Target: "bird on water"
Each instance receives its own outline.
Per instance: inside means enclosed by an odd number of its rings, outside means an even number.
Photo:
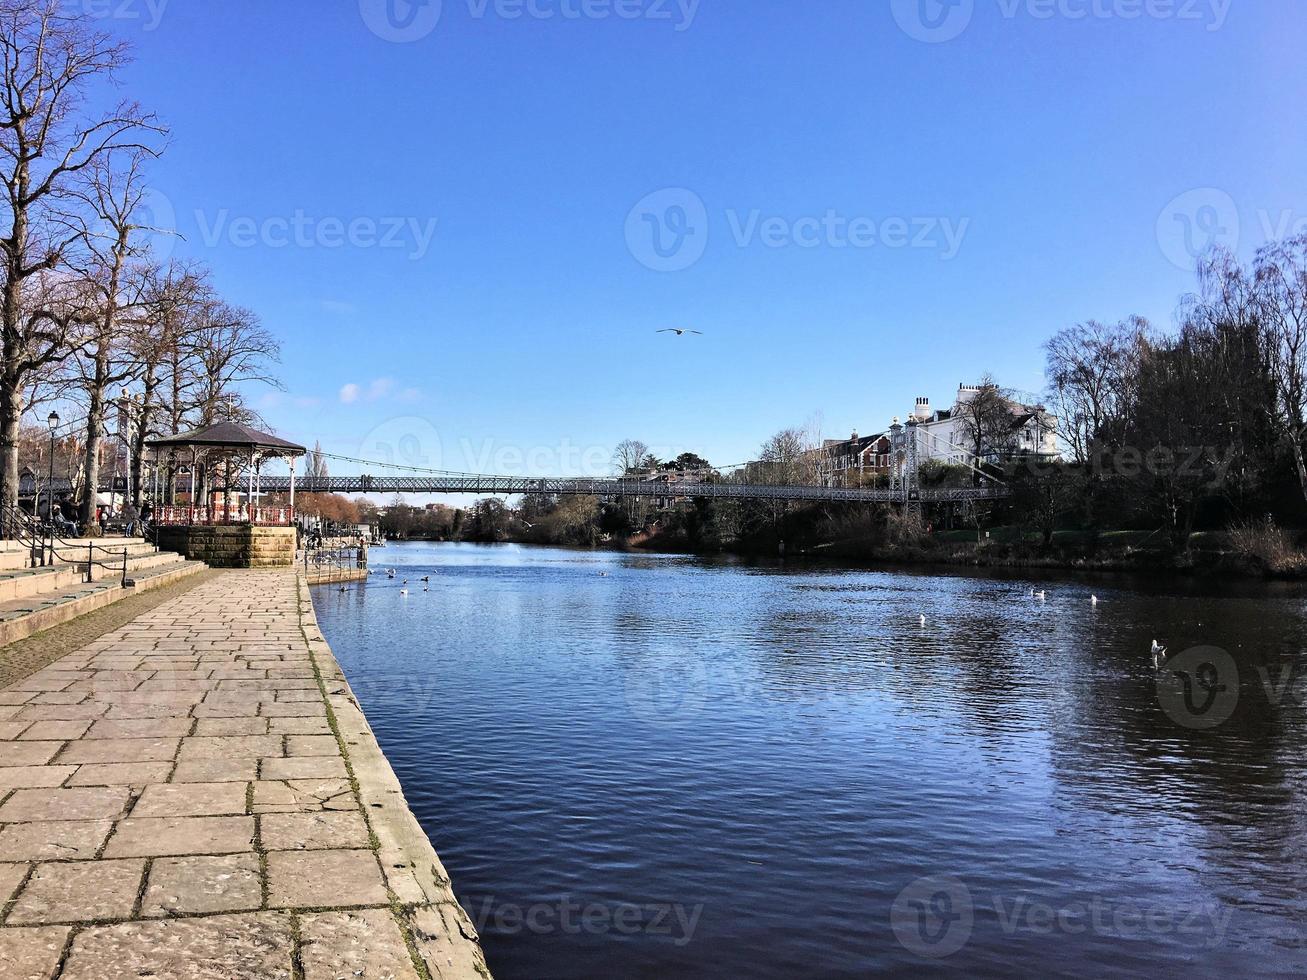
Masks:
[[[1158,643],[1157,639],[1152,639],[1151,654],[1153,662],[1155,668],[1165,661],[1167,653],[1167,647]]]

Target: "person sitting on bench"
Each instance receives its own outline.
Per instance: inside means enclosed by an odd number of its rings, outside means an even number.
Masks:
[[[77,526],[73,522],[69,521],[64,517],[60,505],[55,505],[53,509],[52,522],[57,533],[75,536],[77,532]]]

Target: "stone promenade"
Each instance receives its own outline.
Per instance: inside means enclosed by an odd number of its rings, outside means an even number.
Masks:
[[[460,978],[489,976],[470,922],[458,907],[441,864],[416,821],[313,617],[307,586],[292,571],[223,573],[0,692],[0,977],[4,980],[295,980]]]

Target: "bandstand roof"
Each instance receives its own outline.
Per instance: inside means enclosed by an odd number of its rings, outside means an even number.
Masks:
[[[261,432],[241,423],[228,421],[218,423],[209,427],[148,442],[147,446],[154,449],[171,449],[182,448],[239,450],[246,452],[256,451],[284,455],[303,455],[308,452],[306,448],[270,434]]]

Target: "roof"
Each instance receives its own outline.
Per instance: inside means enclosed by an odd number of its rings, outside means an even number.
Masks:
[[[146,444],[154,449],[190,447],[264,450],[301,455],[307,452],[306,448],[237,422],[228,421],[218,423],[203,429],[151,441]]]
[[[857,439],[833,440],[825,440],[820,452],[830,454],[842,453],[846,455],[856,455],[865,451],[881,440],[889,438],[887,433],[879,433],[868,436],[862,436]]]

